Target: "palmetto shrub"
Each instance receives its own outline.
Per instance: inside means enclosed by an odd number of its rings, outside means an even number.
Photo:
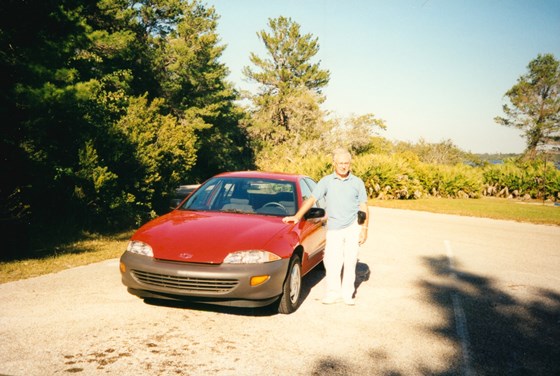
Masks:
[[[367,154],[354,158],[352,172],[363,179],[369,197],[383,199],[404,199],[419,198],[425,193],[415,173],[408,160],[397,156],[393,156]]]
[[[544,171],[542,177],[543,181],[542,182],[543,189],[542,190],[542,198],[549,199],[556,201],[560,201],[560,171],[554,165],[548,164],[546,168],[543,167]]]
[[[507,197],[519,197],[558,200],[560,199],[560,171],[556,169],[552,163],[546,163],[542,161],[520,162],[509,160],[503,164],[486,166],[483,171],[484,185],[484,194],[488,196]]]
[[[483,167],[473,167],[465,164],[447,165],[420,162],[418,158],[409,153],[393,154],[373,154],[369,153],[353,157],[352,172],[363,180],[369,197],[380,199],[415,199],[423,197],[470,198],[477,198],[481,196],[543,198],[560,201],[560,172],[551,163],[535,162],[520,162],[511,160],[501,165],[490,165]],[[281,152],[277,150],[259,161],[259,168],[267,170],[293,172],[305,174],[317,180],[333,171],[331,155],[316,152],[312,153],[295,152],[287,148]]]
[[[467,165],[459,164],[451,166],[449,165],[442,165],[418,163],[415,168],[417,176],[423,187],[429,195],[437,197],[462,198],[475,198],[480,197],[482,189],[483,183],[482,175],[479,169]]]
[[[304,174],[318,181],[322,177],[332,172],[332,158],[328,155],[315,152],[305,152],[293,147],[283,146],[267,152],[261,152],[256,161],[257,168],[262,171],[273,171],[295,173]]]

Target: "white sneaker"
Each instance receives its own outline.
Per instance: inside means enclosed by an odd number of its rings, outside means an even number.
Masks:
[[[345,299],[344,301],[346,305],[353,306],[355,305],[355,299]]]

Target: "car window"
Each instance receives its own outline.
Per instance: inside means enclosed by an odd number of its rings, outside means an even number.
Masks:
[[[200,210],[210,210],[213,202],[216,196],[216,193],[220,191],[220,189],[223,184],[219,179],[212,179],[207,182],[185,202],[181,208],[181,209]]]
[[[312,193],[317,184],[315,181],[310,178],[307,177],[302,179],[303,180],[302,187],[302,192],[304,191],[303,187],[305,186],[308,192],[310,197]],[[325,200],[326,199],[322,198],[316,202],[314,206],[317,207],[321,208],[325,208],[326,206]],[[304,200],[306,199],[304,196]]]
[[[300,182],[300,186],[302,194],[302,198],[304,201],[311,197],[312,192],[312,188],[307,184],[306,179],[301,179]]]

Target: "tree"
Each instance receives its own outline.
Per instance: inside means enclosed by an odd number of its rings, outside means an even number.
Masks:
[[[170,109],[193,125],[198,124],[195,130],[197,138],[197,162],[191,171],[190,177],[195,181],[203,180],[218,172],[239,169],[246,169],[253,166],[253,158],[249,146],[246,131],[238,125],[245,114],[234,102],[237,98],[237,93],[226,80],[228,68],[218,60],[226,47],[218,44],[217,23],[219,17],[213,7],[206,8],[197,1],[189,2],[181,1],[182,17],[175,28],[156,52],[156,62],[154,66],[161,85],[161,96],[167,99]],[[193,118],[201,121],[192,122]]]
[[[263,89],[268,93],[279,94],[301,86],[320,93],[322,88],[328,84],[330,72],[319,69],[319,63],[310,63],[311,59],[318,53],[319,47],[318,39],[309,34],[301,35],[300,25],[288,18],[281,17],[269,20],[270,34],[263,30],[257,33],[258,37],[263,41],[271,59],[264,59],[251,52],[250,61],[260,69],[258,73],[246,66],[243,73],[249,78],[263,85]]]
[[[454,144],[450,139],[442,141],[438,143],[430,143],[423,139],[420,139],[417,143],[413,144],[406,142],[399,142],[396,146],[396,152],[405,155],[411,152],[422,162],[430,164],[444,164],[453,165],[461,163],[466,159],[468,159],[468,155]]]
[[[196,152],[196,161],[194,165],[184,165],[181,181],[186,182],[200,181],[217,172],[249,167],[253,164],[245,131],[238,125],[244,114],[234,102],[237,98],[237,94],[226,80],[228,70],[219,60],[225,48],[220,44],[216,30],[219,17],[213,7],[207,7],[197,0],[142,0],[132,2],[128,0],[101,0],[102,8],[114,29],[118,26],[121,30],[109,33],[105,45],[111,45],[111,41],[125,35],[132,35],[131,50],[125,57],[117,61],[119,69],[128,68],[132,73],[131,94],[136,97],[145,96],[149,101],[163,99],[158,110],[163,114],[171,114],[186,127],[192,127],[195,133],[196,141],[193,146]]]
[[[531,159],[535,157],[539,146],[552,142],[560,141],[560,62],[551,54],[539,54],[537,58],[531,61],[527,66],[528,72],[520,77],[517,82],[505,95],[509,99],[509,104],[503,104],[504,117],[496,116],[495,121],[499,124],[523,130],[527,145],[525,155]]]
[[[386,130],[386,124],[384,120],[376,118],[374,114],[369,113],[362,115],[353,115],[346,119],[336,120],[335,125],[331,133],[331,143],[345,147],[355,153],[360,154],[371,151],[371,149],[376,149],[374,144],[378,141],[374,137],[378,135],[377,130]]]
[[[90,45],[83,18],[79,16],[80,10],[93,5],[93,1],[30,1],[8,0],[0,3],[0,69],[2,76],[0,83],[0,116],[3,120],[1,131],[0,157],[2,180],[0,188],[0,210],[3,224],[10,223],[25,226],[41,218],[50,223],[54,212],[62,216],[72,209],[71,205],[63,205],[72,194],[72,186],[67,178],[78,157],[78,151],[92,130],[83,114],[82,102],[78,99],[84,90],[79,78],[81,62],[77,58],[77,52],[86,51]]]
[[[243,113],[234,103],[237,94],[226,81],[227,70],[218,60],[223,50],[215,31],[217,18],[213,8],[207,8],[198,0],[8,0],[0,2],[0,115],[4,121],[1,128],[0,160],[3,179],[0,184],[0,225],[17,223],[20,227],[32,228],[38,242],[37,228],[49,232],[57,226],[66,230],[98,230],[101,226],[112,229],[138,223],[148,214],[167,209],[167,195],[180,183],[202,179],[216,171],[244,166],[251,162],[244,130],[238,126]],[[24,235],[14,241],[14,247],[20,247]],[[239,161],[248,154],[249,160]]]
[[[251,52],[250,60],[258,69],[244,67],[244,74],[248,79],[260,84],[260,92],[252,98],[254,107],[253,112],[255,122],[249,132],[258,134],[265,143],[273,146],[289,140],[292,135],[302,138],[303,133],[314,134],[309,130],[317,125],[315,121],[304,124],[296,119],[294,103],[294,98],[303,98],[308,105],[304,106],[309,115],[309,110],[318,111],[318,106],[323,100],[320,90],[328,84],[330,75],[328,71],[320,69],[320,63],[311,63],[312,58],[318,53],[319,47],[318,39],[309,34],[302,35],[300,31],[300,25],[288,18],[282,16],[275,19],[269,19],[270,32],[261,31],[256,34],[264,42],[269,58],[262,58]],[[322,119],[321,114],[316,113],[310,119]],[[308,130],[301,130],[304,125]],[[309,103],[311,97],[315,98]]]

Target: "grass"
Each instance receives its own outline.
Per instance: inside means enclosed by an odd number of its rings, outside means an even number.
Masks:
[[[438,213],[480,217],[496,219],[510,220],[540,224],[547,224],[560,226],[560,207],[554,206],[550,204],[545,204],[541,201],[526,202],[508,199],[491,198],[471,199],[459,199],[427,198],[429,199],[409,200],[370,200],[369,205],[390,208],[425,211]]]
[[[105,236],[85,234],[84,239],[59,246],[41,253],[47,256],[14,261],[0,262],[0,284],[17,280],[30,278],[46,274],[58,272],[66,269],[119,257],[126,248],[131,232],[125,232],[114,235]]]
[[[85,234],[82,240],[77,241],[45,250],[45,257],[36,258],[16,261],[0,262],[0,283],[4,283],[57,272],[66,269],[118,257],[122,254],[132,232],[124,232],[119,234],[108,236]],[[541,202],[524,202],[512,200],[491,198],[473,199],[441,199],[431,198],[416,200],[370,200],[369,204],[373,206],[402,209],[426,211],[437,213],[482,217],[560,226],[560,207],[545,205]]]

